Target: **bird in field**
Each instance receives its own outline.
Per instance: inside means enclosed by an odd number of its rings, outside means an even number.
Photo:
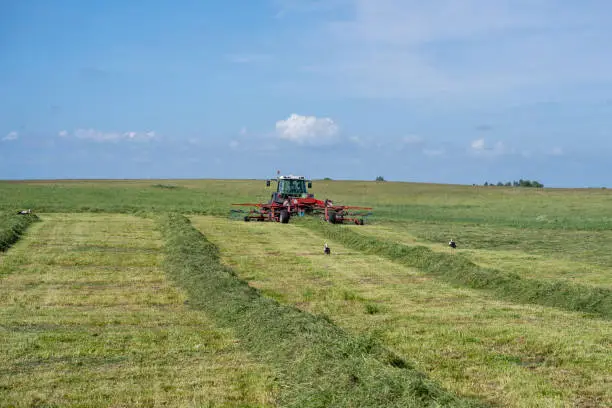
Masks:
[[[331,250],[328,245],[326,241],[324,244],[324,252],[326,255],[330,255],[331,254]]]
[[[456,244],[455,242],[451,237],[451,240],[450,240],[448,245],[452,248],[456,248]]]

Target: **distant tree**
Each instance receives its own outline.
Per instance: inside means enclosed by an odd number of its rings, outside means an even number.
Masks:
[[[520,179],[521,180],[511,182],[509,181],[505,183],[501,182],[497,182],[497,186],[504,186],[511,187],[509,186],[520,187],[543,188],[544,186],[543,184],[538,181],[534,180],[530,180]]]
[[[484,186],[489,186],[489,183],[486,181],[484,184]]]
[[[333,180],[332,179],[328,177],[326,177],[322,180],[329,181]]]
[[[500,181],[500,182],[497,183],[497,186],[501,187],[504,186],[504,183]]]
[[[383,176],[377,176],[376,179],[376,181],[379,181],[384,182],[385,180]]]

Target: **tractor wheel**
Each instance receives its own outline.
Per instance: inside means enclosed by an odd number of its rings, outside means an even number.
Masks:
[[[337,219],[337,215],[335,211],[329,211],[328,214],[328,222],[332,224],[336,224]]]
[[[290,216],[288,210],[284,209],[280,212],[279,220],[281,223],[285,223],[285,224],[289,222]]]

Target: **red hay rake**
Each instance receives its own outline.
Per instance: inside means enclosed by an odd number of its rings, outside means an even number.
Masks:
[[[232,209],[230,214],[234,217],[240,217],[245,221],[268,221],[284,223],[288,223],[291,217],[309,215],[320,216],[326,221],[333,224],[353,223],[357,225],[364,225],[365,220],[371,213],[372,207],[334,205],[331,200],[319,200],[306,191],[306,180],[303,176],[290,176],[281,176],[277,177],[278,185],[277,189],[268,203],[247,203],[231,204],[235,206],[252,207],[248,210]],[[308,180],[308,187],[312,187],[312,182]],[[268,187],[271,180],[267,180]]]

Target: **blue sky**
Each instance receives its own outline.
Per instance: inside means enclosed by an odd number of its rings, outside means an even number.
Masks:
[[[276,170],[313,177],[371,180],[380,175],[391,180],[471,184],[532,178],[556,187],[611,186],[608,161],[612,148],[612,1],[576,0],[427,0],[298,0],[154,1],[11,0],[2,2],[0,17],[0,179],[45,178],[263,178],[273,176]]]

